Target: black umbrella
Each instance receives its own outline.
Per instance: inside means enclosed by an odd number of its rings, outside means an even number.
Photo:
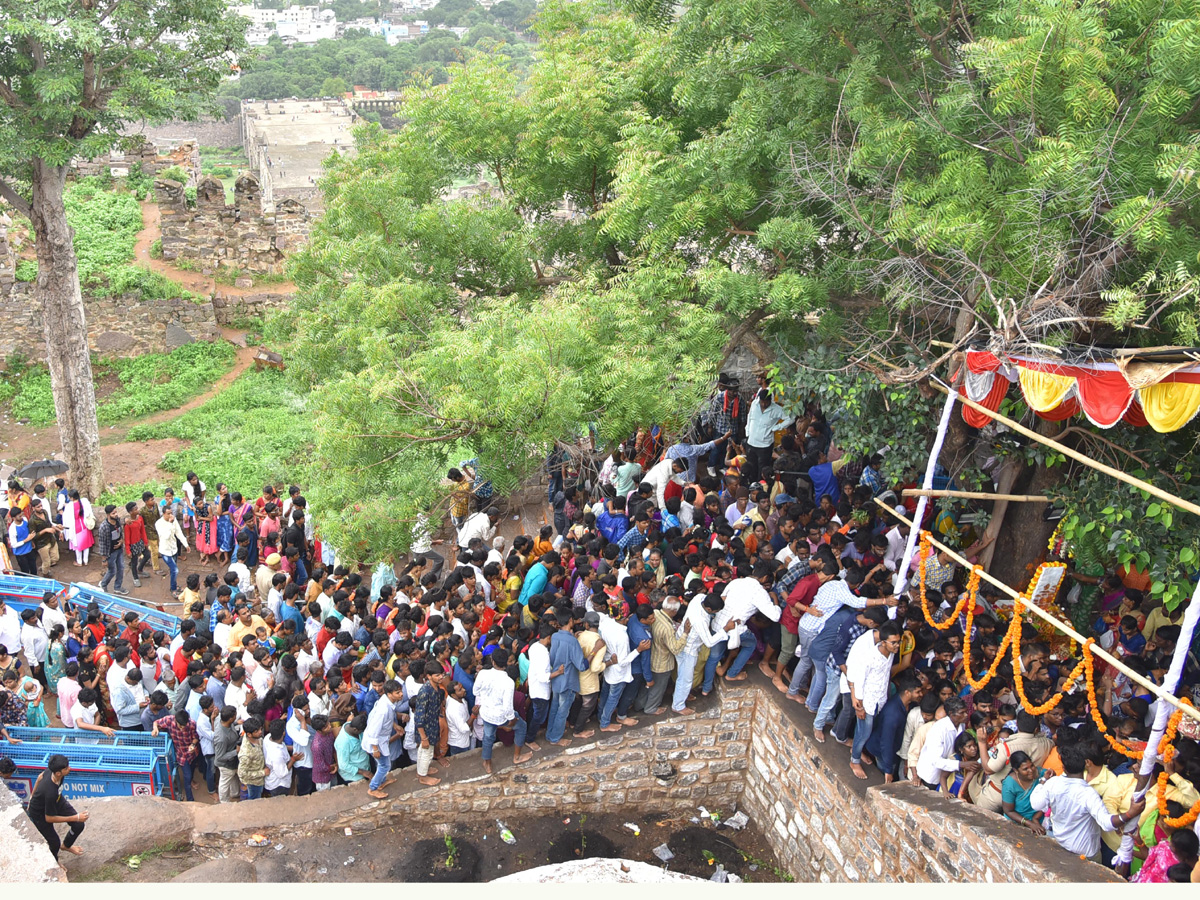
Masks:
[[[67,471],[69,467],[64,461],[51,459],[44,459],[29,463],[15,471],[15,475],[20,478],[37,482],[45,478],[57,476]]]

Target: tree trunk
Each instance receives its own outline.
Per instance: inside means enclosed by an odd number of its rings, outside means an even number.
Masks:
[[[38,265],[36,295],[41,303],[49,369],[62,450],[70,470],[67,476],[71,485],[93,501],[103,492],[104,486],[99,441],[96,401],[85,318],[72,231],[67,221],[63,196],[67,166],[52,166],[35,159],[33,170],[31,220],[35,237]]]
[[[1008,505],[1003,521],[1003,527],[995,543],[994,563],[990,573],[1016,589],[1023,590],[1035,567],[1047,557],[1049,539],[1055,528],[1055,523],[1045,521],[1046,505],[1037,503],[1017,503]],[[1048,494],[1068,474],[1068,466],[1060,465],[1053,467],[1022,465],[1010,492],[1021,494]],[[1052,435],[1061,429],[1061,423],[1037,418],[1035,428],[1040,434]]]

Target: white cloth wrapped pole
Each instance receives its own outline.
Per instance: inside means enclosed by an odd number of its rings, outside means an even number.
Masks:
[[[1200,582],[1198,582],[1181,623],[1181,632],[1174,651],[1170,665],[1164,677],[1163,687],[1173,694],[1177,691],[1200,614]],[[1160,756],[1160,746],[1170,717],[1175,709],[1163,700],[1158,700],[1152,729],[1141,763],[1134,799],[1140,799],[1146,795],[1151,786],[1150,776]],[[1138,824],[1134,821],[1132,831],[1126,830],[1115,860],[1117,864],[1132,862],[1133,834]],[[1196,827],[1200,836],[1200,823]]]
[[[910,529],[903,558],[897,569],[893,590],[894,595],[898,596],[904,591],[908,572],[915,550],[920,529],[923,522],[928,503],[927,496],[921,496],[918,501],[917,509],[913,517],[914,527]],[[929,456],[922,486],[923,490],[931,490],[937,463],[948,429],[954,407],[958,397],[958,392],[951,390],[947,395],[936,436]],[[897,610],[893,606],[889,611],[889,616],[895,618]]]

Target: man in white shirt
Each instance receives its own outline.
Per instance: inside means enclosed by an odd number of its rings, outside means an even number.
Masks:
[[[1059,747],[1063,773],[1035,786],[1030,796],[1030,805],[1036,811],[1053,810],[1053,836],[1068,853],[1101,862],[1101,833],[1121,828],[1127,823],[1138,819],[1145,808],[1145,798],[1134,801],[1124,813],[1110,813],[1096,789],[1087,782],[1085,774],[1088,750],[1086,744],[1074,743]]]
[[[37,610],[27,609],[21,613],[22,622],[20,642],[20,648],[23,652],[31,670],[31,674],[38,680],[45,683],[44,669],[49,650],[49,638],[38,617]]]
[[[217,622],[213,629],[213,641],[219,646],[223,653],[227,653],[230,649],[229,644],[230,636],[232,628],[232,614],[227,610],[222,609],[217,611]]]
[[[523,753],[527,728],[525,720],[516,715],[513,705],[514,683],[506,670],[509,660],[509,652],[502,647],[493,651],[490,657],[492,667],[483,669],[477,674],[473,690],[476,702],[475,712],[483,723],[482,759],[484,771],[488,774],[492,773],[492,752],[497,730],[501,727],[513,726],[515,747],[514,764],[532,758],[532,750]]]
[[[900,647],[901,626],[893,621],[887,621],[875,631],[869,631],[860,636],[851,647],[847,657],[845,675],[857,721],[852,745],[851,770],[859,778],[865,780],[867,776],[861,765],[862,751],[873,730],[875,716],[887,700],[893,659]]]
[[[159,554],[163,559],[170,573],[170,590],[172,594],[177,593],[177,579],[178,569],[176,558],[180,552],[187,549],[187,540],[174,515],[170,506],[164,508],[163,513],[154,526],[159,541]]]
[[[299,753],[300,757],[293,765],[293,775],[297,778],[297,796],[305,796],[315,791],[312,779],[313,759],[311,743],[314,731],[309,722],[308,700],[304,695],[298,695],[292,699],[292,714],[288,719],[285,731],[286,735],[291,738],[294,751]]]
[[[485,511],[478,511],[467,517],[462,526],[457,532],[457,539],[460,556],[468,551],[471,541],[475,538],[481,539],[485,545],[489,544],[495,536],[496,527],[500,514],[496,507],[492,507]]]
[[[539,625],[538,639],[529,646],[527,653],[529,663],[527,676],[528,692],[533,705],[527,732],[527,745],[534,750],[539,748],[528,738],[536,737],[539,728],[547,723],[551,696],[551,678],[563,673],[561,668],[552,674],[550,666],[549,645],[557,628],[545,621]]]
[[[392,741],[401,733],[396,724],[395,708],[403,695],[403,686],[393,678],[384,684],[384,693],[375,703],[368,717],[367,725],[361,739],[361,748],[377,760],[377,769],[369,785],[368,794],[377,799],[386,799],[387,795],[382,789],[395,782],[395,778],[389,776],[393,754]]]
[[[748,630],[747,623],[757,612],[774,622],[779,622],[781,611],[765,588],[774,584],[773,567],[771,563],[759,562],[754,567],[751,577],[736,578],[729,583],[722,595],[724,609],[714,617],[713,628],[718,634],[730,620],[738,625],[725,639],[727,645],[714,647],[705,668],[704,691],[712,690],[712,673],[722,674],[728,682],[744,681],[748,676],[743,670],[756,646],[756,639],[743,640]],[[731,665],[721,665],[726,650],[737,648],[737,654]]]
[[[914,779],[919,779],[928,789],[940,791],[943,775],[960,770],[960,763],[954,759],[954,741],[961,732],[968,717],[965,701],[957,697],[951,697],[943,703],[945,717],[935,722],[928,732],[915,768]],[[980,766],[978,761],[961,764],[965,778]]]
[[[10,654],[16,655],[21,649],[21,635],[22,623],[19,615],[16,610],[7,606],[3,598],[0,598],[0,644],[6,647]]]
[[[451,756],[473,749],[474,739],[471,726],[471,713],[467,703],[465,686],[455,681],[450,687],[449,696],[446,703],[445,712],[449,731],[448,740],[449,752]]]
[[[716,595],[699,594],[690,601],[685,613],[683,627],[688,633],[688,638],[682,651],[676,654],[676,680],[672,703],[673,712],[687,716],[693,715],[696,711],[686,706],[686,701],[692,688],[700,645],[711,649],[725,640],[727,634],[737,627],[736,621],[730,618],[721,631],[714,633],[712,627],[713,617],[724,609],[724,601]]]
[[[233,707],[236,711],[236,722],[240,725],[248,716],[246,705],[250,698],[252,689],[246,681],[246,672],[244,666],[237,666],[230,671],[230,683],[226,686],[225,699],[225,705]]]
[[[650,650],[653,641],[645,640],[632,649],[629,644],[629,635],[626,626],[629,617],[614,618],[601,612],[599,631],[609,654],[607,665],[603,672],[603,680],[600,701],[600,727],[603,732],[618,732],[621,725],[631,726],[637,724],[637,719],[621,718],[618,724],[613,724],[612,719],[626,686],[633,681],[632,664],[639,654]]]
[[[238,579],[238,589],[248,598],[254,597],[255,583],[248,567],[243,561],[239,559],[230,565],[227,571],[235,574]],[[274,611],[278,620],[278,606],[272,610]]]
[[[52,592],[46,592],[42,604],[40,605],[42,625],[48,635],[55,624],[62,625],[65,634],[67,630],[67,618],[60,607],[60,601],[57,595]]]
[[[687,466],[683,460],[679,459],[664,458],[647,472],[642,480],[643,483],[650,483],[654,489],[656,504],[660,510],[665,509],[665,489],[671,481],[681,482]]]

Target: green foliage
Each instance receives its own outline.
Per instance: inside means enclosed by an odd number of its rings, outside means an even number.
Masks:
[[[17,282],[32,282],[36,281],[38,272],[38,266],[36,260],[24,259],[19,259],[16,265],[14,277]]]
[[[195,409],[166,423],[136,426],[130,429],[127,439],[135,441],[173,437],[188,441],[186,448],[165,455],[161,467],[177,477],[196,470],[206,482],[220,479],[249,497],[255,495],[266,482],[278,483],[302,478],[311,453],[314,436],[312,420],[306,410],[305,397],[285,384],[283,374],[272,370],[246,372],[217,396]]]
[[[286,47],[274,43],[258,50],[254,59],[247,61],[239,81],[226,83],[221,91],[241,98],[271,99],[334,96],[344,93],[356,84],[371,90],[396,91],[417,80],[427,79],[439,84],[446,80],[446,65],[462,60],[472,50],[451,32],[435,29],[417,40],[388,45],[384,38],[353,30],[337,40],[324,40],[315,44]],[[528,45],[510,31],[498,27],[514,65],[524,68],[531,61]],[[429,10],[429,20],[434,26],[433,11]]]
[[[132,263],[137,236],[142,228],[141,209],[134,195],[103,190],[93,179],[85,179],[68,189],[65,199],[68,221],[74,230],[74,239],[81,285],[88,294],[99,297],[136,293],[144,299],[168,299],[180,296],[181,290],[166,278]]]
[[[158,174],[158,178],[163,179],[176,181],[185,185],[188,181],[188,174],[180,165],[173,165],[162,170]]]
[[[118,379],[119,387],[98,403],[98,420],[104,423],[112,423],[178,407],[205,390],[232,366],[235,355],[234,346],[224,341],[212,342],[196,342],[182,346],[168,354],[149,354],[138,357],[97,362],[93,371],[98,381],[111,374]],[[39,426],[53,423],[55,415],[49,372],[39,367],[28,371],[20,378],[11,409],[13,416]]]

